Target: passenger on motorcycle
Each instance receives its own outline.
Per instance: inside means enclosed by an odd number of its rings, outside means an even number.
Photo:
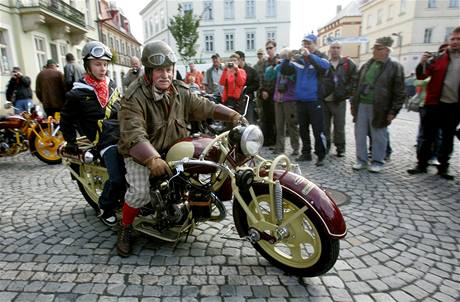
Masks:
[[[65,151],[71,154],[79,152],[76,142],[76,125],[78,125],[80,134],[85,136],[95,144],[107,169],[109,178],[105,183],[104,188],[99,200],[100,211],[99,216],[102,222],[110,226],[117,225],[115,211],[123,199],[126,185],[124,177],[125,171],[123,157],[118,153],[117,144],[119,137],[119,126],[117,117],[120,106],[120,94],[114,82],[107,76],[108,65],[112,58],[112,53],[105,45],[97,41],[93,41],[86,44],[82,51],[83,62],[86,73],[79,82],[75,82],[72,89],[66,95],[66,101],[61,113],[61,130],[67,143]]]
[[[124,156],[127,173],[126,178],[129,185],[125,197],[125,202],[122,209],[122,220],[117,242],[117,251],[120,256],[126,257],[130,255],[132,242],[131,236],[132,230],[132,224],[141,207],[147,204],[150,200],[149,176],[157,177],[171,172],[167,163],[162,159],[162,155],[170,148],[175,141],[187,136],[187,122],[192,121],[202,121],[210,118],[227,122],[237,123],[245,119],[239,113],[222,105],[218,105],[206,99],[191,93],[187,84],[173,79],[175,72],[176,57],[169,45],[161,41],[153,41],[144,46],[141,59],[145,69],[145,75],[131,84],[121,102],[121,109],[119,113],[121,136],[119,143],[119,151]]]

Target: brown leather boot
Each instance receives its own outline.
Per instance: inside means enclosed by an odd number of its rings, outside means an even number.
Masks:
[[[127,257],[129,256],[131,252],[132,238],[132,225],[123,225],[122,223],[119,231],[116,246],[118,255],[122,257]]]

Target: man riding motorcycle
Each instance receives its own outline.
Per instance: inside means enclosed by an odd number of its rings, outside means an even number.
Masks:
[[[121,137],[118,145],[119,151],[124,157],[127,174],[126,179],[129,185],[125,197],[125,202],[122,209],[122,219],[117,241],[117,251],[120,256],[126,257],[130,255],[132,242],[131,236],[132,230],[132,224],[141,207],[147,204],[150,200],[150,184],[149,179],[150,175],[157,177],[171,172],[169,166],[161,157],[170,147],[177,140],[187,136],[187,122],[192,121],[202,121],[210,118],[226,122],[238,123],[246,121],[239,113],[222,105],[217,105],[190,92],[188,86],[183,82],[174,80],[176,57],[169,45],[162,41],[153,41],[144,46],[141,60],[145,70],[145,74],[130,85],[121,103],[121,109],[119,115]]]

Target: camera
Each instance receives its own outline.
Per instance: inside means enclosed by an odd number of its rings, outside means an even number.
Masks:
[[[132,72],[133,74],[137,74],[139,70],[138,69],[134,69],[133,67]]]
[[[228,62],[227,65],[228,68],[233,68],[234,67],[234,63],[232,62]]]

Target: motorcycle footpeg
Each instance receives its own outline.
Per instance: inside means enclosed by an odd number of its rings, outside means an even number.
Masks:
[[[252,243],[255,243],[261,240],[263,240],[273,244],[276,242],[276,238],[264,232],[261,232],[254,228],[249,228],[248,232],[248,236],[245,238],[248,240]]]

